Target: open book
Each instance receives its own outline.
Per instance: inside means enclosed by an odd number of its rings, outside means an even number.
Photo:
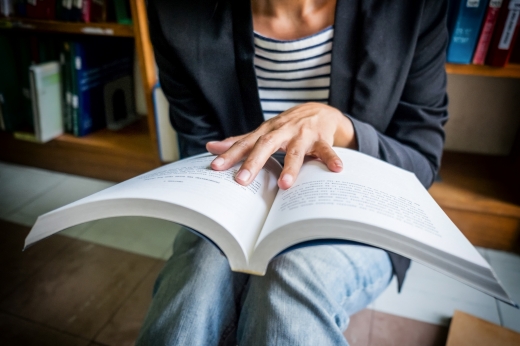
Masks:
[[[143,216],[164,219],[189,227],[212,241],[228,258],[232,270],[263,276],[271,259],[291,246],[305,242],[334,239],[352,241],[379,247],[404,256],[432,268],[510,304],[515,305],[497,279],[490,266],[444,213],[413,174],[384,162],[352,150],[335,148],[345,165],[341,173],[330,172],[323,163],[317,160],[306,160],[293,186],[287,190],[278,190],[277,181],[282,168],[276,160],[271,158],[249,186],[241,186],[233,180],[239,165],[222,172],[213,171],[209,166],[214,156],[203,154],[164,166],[40,216],[26,239],[26,247],[50,235],[75,225],[94,220],[120,216]]]

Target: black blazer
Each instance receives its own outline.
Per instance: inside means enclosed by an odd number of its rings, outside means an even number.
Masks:
[[[446,74],[444,67],[448,35],[446,27],[446,0],[337,0],[332,53],[329,105],[337,108],[352,120],[360,152],[373,156],[414,173],[426,188],[432,184],[439,168],[444,140],[443,126],[447,120]],[[253,30],[250,0],[148,0],[149,27],[162,88],[170,104],[170,119],[177,132],[182,157],[204,152],[206,142],[249,132],[258,127],[263,121],[253,61],[254,55]],[[409,264],[409,259],[389,253],[400,287]]]

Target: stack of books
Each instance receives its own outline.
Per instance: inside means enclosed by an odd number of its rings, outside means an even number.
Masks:
[[[133,93],[133,70],[134,42],[130,39],[97,38],[89,37],[81,39],[58,40],[44,35],[24,34],[0,35],[0,96],[0,129],[11,132],[18,138],[45,142],[53,137],[41,136],[38,130],[42,128],[39,124],[46,123],[61,124],[62,131],[79,137],[112,125],[111,119],[117,121],[117,111],[121,110],[126,114],[135,114]],[[52,110],[52,114],[43,119],[46,113],[38,110]],[[61,131],[53,130],[53,136],[59,135]],[[46,94],[46,99],[37,96]],[[41,88],[52,88],[46,91]],[[111,112],[112,118],[106,112]]]
[[[513,50],[518,50],[515,45],[520,26],[520,0],[450,0],[448,12],[448,29],[450,33],[450,40],[447,53],[447,59],[448,63],[487,65],[498,67],[505,67],[510,60]]]
[[[132,24],[132,20],[129,0],[0,0],[0,17],[15,17],[48,20],[68,21],[75,22],[116,22],[120,24]]]

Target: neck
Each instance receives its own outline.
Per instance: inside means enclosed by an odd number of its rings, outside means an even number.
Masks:
[[[330,3],[336,1],[326,0],[251,0],[253,13],[263,16],[279,18],[284,17],[290,17],[303,19],[307,16],[311,15],[327,6]]]
[[[266,36],[278,39],[297,39],[317,32],[333,24],[336,4],[336,0],[250,0],[252,5],[253,21],[254,30]]]

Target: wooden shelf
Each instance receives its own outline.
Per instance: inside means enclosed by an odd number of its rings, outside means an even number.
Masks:
[[[518,179],[519,172],[514,168],[515,161],[508,157],[502,157],[450,152],[445,152],[443,159],[440,173],[441,181],[436,183],[430,188],[429,192],[453,221],[474,245],[510,251],[516,248],[520,233],[520,183]]]
[[[472,65],[452,64],[448,63],[446,66],[446,70],[448,74],[459,74],[468,75],[483,76],[507,78],[520,78],[520,64],[510,64],[505,67],[501,68],[482,65]]]
[[[7,29],[11,29],[24,30],[38,32],[45,32],[64,33],[88,35],[110,36],[119,37],[134,37],[134,29],[132,25],[125,25],[114,23],[92,23],[70,22],[58,21],[40,20],[24,18],[5,18],[0,20],[0,28]]]
[[[149,132],[146,117],[139,121],[119,131],[101,130],[83,137],[76,137],[66,134],[44,144],[34,143],[15,139],[11,134],[0,133],[0,145],[3,149],[0,153],[0,160],[57,171],[119,182],[158,167],[160,163],[156,149]]]

